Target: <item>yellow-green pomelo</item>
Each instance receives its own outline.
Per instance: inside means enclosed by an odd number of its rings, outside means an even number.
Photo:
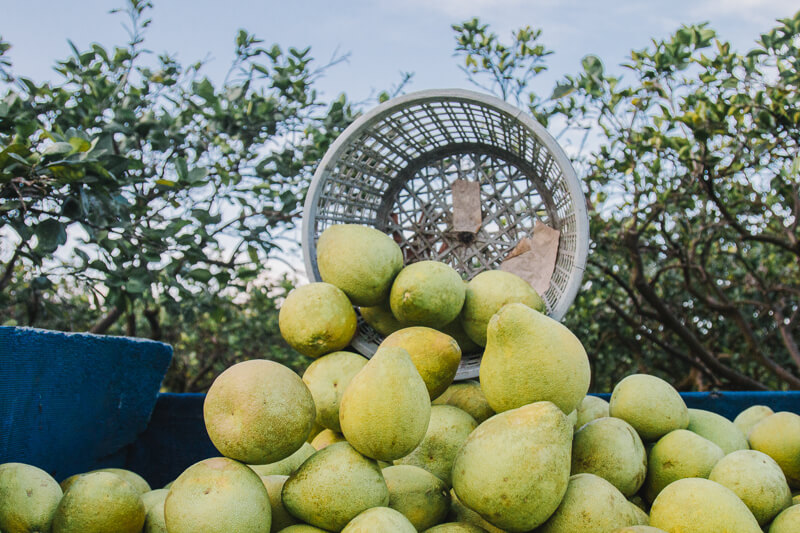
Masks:
[[[487,521],[476,512],[462,504],[452,488],[450,492],[451,498],[451,508],[447,519],[458,523],[465,523],[476,526],[490,533],[506,533],[505,531],[493,525]]]
[[[446,517],[450,507],[450,499],[449,490],[443,481],[424,469],[409,465],[388,466],[382,470],[389,492],[389,507],[402,513],[413,525],[419,532],[442,522]]]
[[[269,360],[249,360],[230,367],[217,377],[210,388],[204,402],[204,416],[206,429],[213,444],[225,456],[250,464],[269,464],[285,459],[297,451],[306,441],[315,420],[315,406],[310,392],[299,376],[287,367]]]
[[[609,416],[623,419],[635,428],[645,442],[657,440],[671,431],[678,429],[687,429],[689,422],[689,415],[687,407],[677,390],[665,381],[655,376],[644,374],[634,374],[623,379],[614,387],[609,404]]]
[[[62,480],[59,485],[62,490],[62,493],[65,493],[74,482],[86,473],[79,473],[70,476]]]
[[[471,415],[478,424],[479,424],[495,414],[488,402],[479,383],[475,381],[464,381],[450,385],[446,391],[432,402],[433,405],[450,405],[459,408]]]
[[[569,329],[551,318],[520,303],[512,303],[505,306],[489,320],[487,342],[480,366],[480,384],[489,404],[497,413],[539,401],[551,401],[567,414],[576,409],[588,391],[590,380],[590,369],[588,357],[581,343]]]
[[[438,329],[443,333],[444,333],[456,340],[461,350],[462,354],[472,354],[482,351],[483,348],[470,339],[470,338],[464,330],[461,320],[459,318],[446,325]]]
[[[747,450],[749,447],[746,437],[734,423],[719,414],[704,410],[696,409],[688,409],[690,421],[687,429],[715,443],[727,454],[731,453],[738,450]]]
[[[796,505],[800,504],[800,494],[794,494],[792,498],[792,505]]]
[[[312,440],[311,445],[318,451],[336,442],[345,442],[346,440],[342,434],[333,431],[329,429],[326,429],[321,432]]]
[[[142,533],[168,533],[166,527],[164,511],[164,504],[169,491],[168,489],[157,489],[143,494],[141,497],[145,508],[146,516]]]
[[[707,439],[687,430],[674,430],[663,437],[654,445],[649,454],[647,475],[644,486],[646,498],[652,503],[661,491],[671,483],[684,478],[707,478],[715,465],[725,455],[721,448]]]
[[[295,524],[297,525],[292,525],[280,530],[278,533],[328,533],[326,530],[309,525],[305,524]]]
[[[546,312],[544,301],[530,284],[515,274],[499,270],[490,270],[479,273],[467,284],[464,303],[461,313],[461,319],[464,330],[473,341],[480,346],[486,346],[487,340],[487,329],[490,319],[505,305],[511,303],[520,303],[542,313]]]
[[[577,408],[577,417],[576,428],[580,428],[585,424],[596,419],[609,416],[609,403],[605,400],[596,396],[586,395]]]
[[[592,474],[578,474],[571,477],[565,494],[559,506],[543,525],[536,529],[536,533],[607,533],[615,528],[636,525],[639,519],[631,508],[631,504],[615,487],[605,480]]]
[[[455,459],[452,474],[453,487],[460,501],[495,526],[513,532],[526,532],[540,525],[554,512],[566,491],[569,478],[571,441],[573,430],[565,414],[552,402],[538,402],[495,415],[480,425],[470,434]]]
[[[634,516],[635,520],[632,525],[645,525],[645,526],[649,524],[649,517],[644,510],[634,503],[629,501],[630,507]]]
[[[408,455],[395,461],[395,465],[412,465],[423,468],[443,481],[449,487],[451,483],[451,472],[456,455],[469,435],[477,426],[476,421],[468,414],[459,408],[448,405],[435,405],[431,407],[430,422],[425,436],[419,446]]]
[[[786,411],[776,413],[764,419],[755,425],[751,430],[748,437],[751,448],[765,453],[774,459],[782,469],[790,486],[795,489],[800,488],[800,415]]]
[[[52,522],[52,533],[140,533],[145,521],[145,508],[139,493],[126,481],[117,475],[106,472],[96,472],[83,475],[71,485],[59,503]]]
[[[58,483],[46,472],[34,466],[21,463],[6,463],[0,465],[0,531],[7,533],[19,533],[50,532],[54,514],[62,497],[62,490]]]
[[[376,507],[367,510],[361,513],[351,521],[347,525],[341,533],[416,533],[417,529],[409,521],[403,514],[389,507]]]
[[[449,522],[435,526],[424,531],[423,533],[486,533],[486,530],[476,525],[460,522]]]
[[[376,305],[387,298],[394,278],[403,267],[403,255],[399,246],[391,237],[376,229],[366,226],[350,224],[331,225],[323,231],[316,244],[317,263],[322,280],[338,287],[343,291],[354,305],[363,306]]]
[[[151,488],[147,481],[139,475],[129,470],[117,468],[106,468],[102,469],[91,471],[93,472],[106,472],[118,475],[119,476],[130,484],[140,495],[151,491]]]
[[[350,342],[355,333],[357,325],[357,318],[351,303],[343,292],[332,284],[318,282],[296,288],[290,292],[281,306],[279,313],[279,327],[281,335],[292,348],[303,354],[313,358],[345,348]]]
[[[633,525],[635,526],[630,526],[613,530],[613,533],[668,533],[661,529],[646,525]]]
[[[311,392],[316,407],[317,423],[324,427],[337,432],[341,431],[339,420],[339,407],[343,393],[350,381],[366,364],[368,360],[364,357],[356,353],[345,351],[338,351],[326,355],[312,362],[307,368],[303,375],[303,381]]]
[[[793,505],[780,513],[771,524],[767,533],[797,533],[800,529],[800,505]]]
[[[309,443],[325,428],[318,424],[317,425],[316,418],[313,425],[312,424],[312,429],[307,439],[307,443]]]
[[[261,476],[278,475],[289,475],[295,470],[309,457],[314,454],[317,450],[314,446],[305,441],[300,448],[291,455],[277,462],[261,465],[247,465],[253,470]]]
[[[360,513],[369,508],[388,505],[389,499],[389,492],[380,469],[374,460],[365,457],[359,453],[346,441],[329,445],[312,456],[285,481],[282,493],[283,505],[293,516],[309,524],[331,531],[339,531]]]
[[[434,399],[441,395],[453,382],[461,360],[461,351],[457,342],[451,337],[432,328],[418,326],[405,328],[395,332],[384,339],[379,348],[397,347],[405,349],[409,354],[414,365],[425,383],[430,399]]]
[[[298,524],[298,520],[293,517],[285,508],[282,502],[282,490],[286,480],[288,479],[288,475],[271,475],[267,476],[260,476],[264,485],[267,490],[271,506],[271,527],[270,531],[275,532],[294,524]]]
[[[569,421],[573,428],[573,430],[577,429],[577,410],[572,410],[567,416]]]
[[[752,427],[765,418],[775,413],[770,407],[762,405],[754,405],[739,413],[733,422],[746,437],[747,437]]]
[[[712,470],[708,478],[730,489],[746,504],[761,526],[768,523],[782,510],[791,505],[791,492],[782,471],[777,463],[764,453],[753,450],[740,450],[731,453],[722,458]]]
[[[340,409],[340,423],[344,437],[357,450],[368,457],[389,462],[405,456],[418,446],[425,435],[429,423],[431,404],[426,386],[407,351],[398,347],[378,348],[370,360],[351,380],[342,398]]]
[[[653,503],[650,514],[650,526],[662,529],[670,533],[761,533],[761,528],[745,504],[729,489],[715,482],[700,478],[688,478],[676,481],[665,487]]]
[[[405,327],[393,314],[387,298],[387,300],[375,306],[364,307],[360,307],[359,312],[366,323],[383,336],[387,336],[396,331]]]
[[[401,322],[407,325],[416,325],[440,328],[452,322],[459,314],[463,305],[465,293],[465,285],[459,274],[451,266],[435,261],[421,261],[405,267],[395,278],[390,294],[390,306],[393,314]]]
[[[627,497],[634,495],[641,487],[644,482],[647,471],[647,455],[640,437],[630,425],[621,419],[604,417],[589,422],[578,429],[573,436],[571,474],[590,473],[598,476],[608,481]]]
[[[169,492],[164,506],[167,529],[169,533],[223,533],[235,531],[243,531],[257,533],[269,533],[271,526],[271,505],[267,490],[258,475],[245,465],[237,461],[222,457],[217,457],[203,460],[189,467],[176,479]]]

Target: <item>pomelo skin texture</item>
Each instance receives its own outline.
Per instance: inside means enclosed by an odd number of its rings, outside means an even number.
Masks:
[[[774,459],[782,469],[791,488],[800,489],[800,415],[789,412],[778,412],[764,419],[758,423],[750,430],[749,439],[751,448],[765,453]]]
[[[169,533],[225,533],[235,531],[243,531],[255,533],[269,533],[271,526],[271,506],[268,493],[260,477],[244,464],[224,457],[217,457],[201,461],[189,467],[173,483],[165,503],[165,519]]]
[[[459,523],[474,525],[490,533],[506,533],[505,531],[489,523],[477,513],[460,502],[454,490],[451,489],[450,493],[451,497],[451,509],[448,515],[448,520]]]
[[[459,522],[448,522],[435,526],[424,531],[423,533],[486,533],[486,530],[478,526],[472,524]]]
[[[326,530],[309,525],[305,524],[296,524],[285,528],[280,530],[278,533],[328,533]]]
[[[52,524],[52,533],[140,533],[144,524],[146,514],[144,505],[138,492],[126,481],[114,474],[106,472],[94,472],[82,476],[72,484],[58,505]]]
[[[488,270],[478,274],[467,284],[464,303],[461,313],[461,320],[464,330],[473,342],[480,346],[485,346],[487,341],[487,329],[489,321],[504,305],[511,303],[521,303],[542,313],[546,312],[544,301],[530,284],[515,274],[499,270]]]
[[[341,432],[339,420],[339,407],[343,393],[350,381],[366,364],[368,360],[364,357],[356,353],[344,351],[337,351],[326,355],[312,362],[307,368],[303,375],[303,381],[309,389],[314,400],[317,415],[316,422],[323,427],[337,432]]]
[[[675,430],[662,437],[649,452],[647,476],[644,487],[646,497],[651,503],[663,489],[674,481],[685,478],[707,478],[715,465],[725,455],[721,448],[712,442],[688,430]]]
[[[688,430],[696,433],[720,446],[725,454],[728,454],[738,450],[746,450],[750,448],[746,437],[734,423],[719,414],[704,410],[696,409],[689,409],[690,422],[687,428]]]
[[[318,451],[334,443],[347,441],[342,434],[335,432],[329,429],[326,429],[321,432],[312,440],[311,445]]]
[[[92,471],[93,472],[106,472],[118,475],[120,477],[129,483],[140,495],[151,491],[151,488],[147,481],[136,473],[129,470],[117,468],[106,468]]]
[[[511,303],[503,307],[489,322],[486,348],[480,364],[480,384],[489,404],[497,413],[539,401],[549,401],[555,403],[566,415],[575,410],[587,393],[590,381],[590,369],[588,357],[580,341],[565,326],[543,314],[521,303]]]
[[[762,527],[771,520],[781,511],[791,505],[791,492],[782,471],[777,463],[771,458],[765,454],[754,450],[739,450],[726,455],[715,465],[708,478],[732,490],[749,508]]]
[[[333,284],[343,291],[355,306],[374,306],[387,299],[393,280],[403,266],[403,255],[399,246],[392,238],[378,230],[370,227],[350,224],[332,225],[323,231],[316,244],[317,262],[321,278],[325,282]]]
[[[395,278],[390,294],[390,307],[395,317],[407,326],[417,325],[438,328],[445,326],[454,320],[459,314],[464,303],[465,285],[459,274],[451,266],[435,261],[421,261],[405,267]]]
[[[405,349],[409,354],[414,365],[425,383],[431,400],[441,395],[453,382],[461,360],[461,350],[457,342],[450,336],[431,328],[418,326],[404,328],[393,333],[384,339],[379,347],[399,347]]]
[[[374,507],[363,512],[353,519],[342,531],[342,533],[380,533],[384,532],[401,533],[416,533],[417,529],[408,520],[402,513],[388,507]]]
[[[363,307],[359,307],[359,312],[366,323],[383,336],[387,336],[396,331],[405,327],[401,322],[394,317],[388,299],[375,306]]]
[[[495,414],[494,410],[489,405],[479,383],[475,381],[469,380],[455,383],[448,387],[442,395],[432,401],[432,405],[450,405],[459,408],[471,415],[478,424],[479,424]]]
[[[310,458],[285,481],[282,493],[283,505],[290,514],[306,523],[331,531],[339,531],[360,513],[369,508],[388,505],[389,493],[382,473],[376,462],[361,455],[348,442],[339,442],[322,449]]]
[[[733,492],[718,483],[703,478],[687,478],[673,482],[662,491],[653,503],[650,514],[650,526],[662,529],[670,533],[761,533],[762,531],[749,509]]]
[[[585,424],[595,419],[609,416],[609,403],[603,399],[595,396],[586,395],[577,408],[577,414],[576,429],[580,428]]]
[[[429,472],[418,467],[409,465],[388,466],[382,470],[389,492],[390,497],[388,506],[402,513],[418,531],[422,531],[442,522],[445,518],[450,508],[450,499],[449,490],[444,482]]]
[[[647,455],[643,444],[639,436],[633,428],[623,420],[609,417],[604,417],[592,421],[579,428],[575,433],[573,438],[571,474],[588,473],[594,474],[608,481],[626,497],[634,495],[641,487],[644,482],[647,471]]]
[[[271,531],[276,532],[291,525],[297,524],[299,521],[289,514],[283,505],[281,496],[283,487],[288,477],[287,475],[270,475],[260,477],[268,493],[271,506]]]
[[[145,507],[146,515],[145,521],[142,533],[168,533],[166,527],[164,512],[164,504],[169,491],[168,489],[158,489],[144,493],[141,497]]]
[[[433,405],[431,409],[430,422],[425,436],[419,446],[406,456],[396,460],[395,465],[412,465],[423,468],[440,479],[449,487],[451,483],[451,474],[454,460],[462,445],[469,435],[477,426],[475,420],[468,414],[459,408],[448,405]]]
[[[281,335],[292,348],[303,354],[313,358],[342,349],[348,346],[355,333],[357,326],[356,313],[344,292],[331,284],[320,282],[298,287],[291,291],[281,306],[279,313],[279,327]]]
[[[526,532],[542,524],[557,508],[567,488],[569,477],[572,427],[563,411],[551,402],[537,402],[495,415],[480,425],[470,434],[455,459],[452,474],[453,488],[460,501],[492,524],[510,532]]]
[[[62,497],[62,490],[58,483],[45,471],[31,465],[19,463],[0,464],[0,531],[7,533],[19,533],[50,532],[51,526],[54,514]]]
[[[630,507],[634,515],[635,519],[634,525],[649,525],[649,517],[645,511],[636,504],[629,501]]]
[[[298,450],[288,457],[277,462],[263,465],[247,465],[253,470],[261,476],[278,475],[289,475],[295,470],[309,457],[314,454],[317,450],[314,446],[306,442]]]
[[[462,355],[476,353],[482,351],[483,347],[473,342],[464,330],[461,320],[458,318],[443,327],[438,328],[441,332],[451,336],[458,343],[462,353]]]
[[[768,529],[768,533],[795,533],[800,530],[800,505],[793,505],[783,511],[777,516]]]
[[[607,533],[615,528],[636,525],[639,517],[634,513],[630,503],[616,488],[605,480],[592,474],[578,474],[571,477],[567,490],[562,501],[556,510],[543,525],[536,529],[535,533]]]
[[[689,415],[687,407],[677,391],[667,382],[655,376],[643,374],[634,374],[622,379],[614,388],[609,404],[609,410],[610,416],[623,419],[636,429],[643,441],[648,442],[657,440],[671,431],[678,429],[687,429],[689,422]]]
[[[213,444],[225,456],[249,464],[269,464],[285,459],[301,448],[310,433],[316,416],[313,398],[307,387],[293,371],[276,362],[256,359],[239,363],[230,367],[216,378],[206,396],[203,409],[206,428]]]
[[[644,525],[635,525],[613,530],[613,533],[668,533],[664,531],[664,530],[650,526]]]
[[[747,437],[753,426],[768,416],[774,414],[774,411],[769,407],[761,405],[755,405],[746,409],[738,414],[733,423],[738,427],[743,434]]]
[[[351,380],[343,395],[340,407],[340,423],[344,437],[357,450],[368,457],[389,462],[405,456],[417,447],[423,439],[429,424],[431,404],[426,385],[413,363],[407,351],[398,347],[378,348],[370,360]]]

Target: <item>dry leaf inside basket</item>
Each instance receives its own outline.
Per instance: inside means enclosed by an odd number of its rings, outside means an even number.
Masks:
[[[478,232],[482,223],[482,219],[480,189],[480,182],[457,179],[452,184],[453,216],[453,231],[458,232],[465,232],[474,234]]]
[[[559,243],[560,232],[537,220],[532,236],[523,238],[500,265],[501,270],[513,273],[528,281],[535,290],[542,296],[549,288],[551,276],[554,272]]]

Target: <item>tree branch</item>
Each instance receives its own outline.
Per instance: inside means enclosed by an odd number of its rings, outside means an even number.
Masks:
[[[116,306],[111,309],[107,315],[90,328],[89,333],[98,334],[103,334],[120,318],[124,311],[123,307]]]

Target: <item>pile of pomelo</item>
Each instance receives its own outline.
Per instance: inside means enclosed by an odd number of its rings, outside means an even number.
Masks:
[[[107,533],[225,533],[395,532],[466,533],[489,532],[583,533],[642,532],[697,533],[800,533],[800,502],[790,491],[800,489],[800,416],[755,405],[732,421],[707,411],[688,409],[676,389],[655,376],[632,374],[616,385],[609,402],[587,394],[590,378],[589,360],[580,341],[564,326],[546,316],[542,299],[524,280],[504,271],[486,271],[466,283],[450,266],[428,260],[404,266],[401,250],[389,236],[368,227],[341,225],[328,228],[319,238],[317,260],[323,282],[301,286],[289,294],[280,310],[280,332],[293,348],[316,359],[301,377],[271,360],[252,360],[232,366],[217,378],[205,399],[204,416],[210,438],[224,457],[209,458],[188,468],[169,486],[153,491],[141,477],[121,469],[75,475],[59,484],[41,469],[16,463],[0,465],[0,532]],[[346,350],[358,325],[354,307],[385,339],[371,360]],[[479,382],[452,383],[463,352],[482,350]]]

